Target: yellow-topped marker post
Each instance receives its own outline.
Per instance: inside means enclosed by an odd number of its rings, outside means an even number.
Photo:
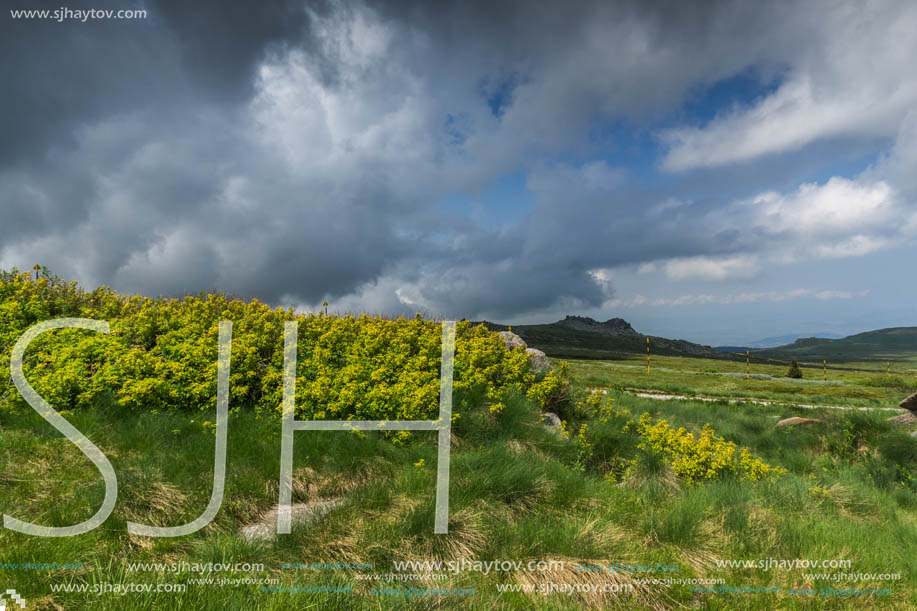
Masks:
[[[746,349],[746,380],[748,380],[750,376],[749,354],[749,351],[750,350]]]
[[[41,268],[39,264],[36,264],[33,269],[34,269],[35,273],[35,279],[37,280],[39,277],[39,273]]]
[[[649,375],[650,371],[650,341],[649,337],[646,337],[646,341],[647,361],[647,372]]]
[[[823,360],[824,372],[824,381],[828,380],[827,379],[826,366],[826,360]]]

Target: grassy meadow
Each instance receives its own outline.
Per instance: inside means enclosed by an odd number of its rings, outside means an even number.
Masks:
[[[296,433],[294,502],[320,498],[345,498],[345,503],[317,521],[271,543],[247,542],[238,532],[276,502],[280,431],[277,419],[238,412],[230,418],[226,495],[216,521],[192,536],[156,539],[128,535],[125,520],[162,525],[189,522],[203,509],[210,495],[214,436],[201,420],[182,413],[119,415],[100,408],[75,414],[70,420],[107,454],[120,478],[119,503],[108,521],[88,535],[51,540],[0,530],[3,563],[83,563],[85,568],[34,571],[0,570],[0,577],[28,599],[33,608],[93,609],[479,608],[632,609],[913,608],[917,601],[917,492],[908,477],[917,464],[917,441],[886,421],[887,414],[685,401],[655,401],[612,390],[615,412],[648,413],[695,431],[710,421],[718,434],[789,472],[774,481],[749,482],[728,478],[688,485],[651,457],[620,481],[607,477],[607,465],[635,451],[635,440],[622,431],[617,418],[583,420],[594,431],[588,460],[577,437],[558,435],[545,427],[529,401],[517,396],[497,415],[482,407],[457,420],[453,433],[449,535],[432,534],[436,454],[433,433],[418,433],[399,447],[377,434],[306,432]],[[2,512],[47,523],[74,523],[92,515],[105,490],[89,460],[31,411],[0,412]],[[356,579],[355,572],[390,573],[396,560],[477,559],[564,560],[568,563],[678,565],[677,578],[722,578],[728,586],[780,586],[781,593],[697,593],[687,585],[640,584],[637,579],[655,574],[588,575],[571,571],[449,574],[436,588],[475,588],[473,598],[372,596],[370,582]],[[262,585],[194,585],[192,573],[128,572],[127,562],[200,563],[262,562],[265,571],[219,575],[229,578],[277,579],[280,586],[350,586],[354,590],[341,593],[265,592]],[[802,570],[717,568],[716,561],[769,558],[850,559],[849,573],[899,573],[898,581],[805,582]],[[631,593],[577,595],[498,592],[498,584],[589,582],[633,584]],[[103,595],[50,592],[51,584],[98,584],[129,582],[189,584],[186,593]],[[892,595],[841,598],[788,595],[791,587],[893,588]],[[283,570],[282,563],[372,563],[373,571]],[[829,421],[825,427],[773,430],[777,418],[816,415]]]
[[[745,361],[651,355],[650,370],[647,374],[646,356],[637,354],[610,360],[588,360],[570,361],[570,369],[576,383],[593,387],[640,390],[682,395],[732,399],[744,398],[802,404],[897,408],[902,399],[917,390],[917,360],[896,361],[888,368],[885,363],[861,362],[828,363],[826,371],[822,362],[799,362],[804,377],[800,380],[786,377],[787,365],[750,362],[747,380]]]

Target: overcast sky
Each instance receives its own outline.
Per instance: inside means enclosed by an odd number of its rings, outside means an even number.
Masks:
[[[224,1],[93,2],[78,8],[147,10],[146,19],[29,19],[0,14],[0,207],[0,267],[30,269],[36,262],[71,280],[149,295],[178,295],[213,289],[311,310],[328,298],[332,310],[430,314],[521,323],[555,320],[568,313],[626,318],[640,331],[710,343],[738,343],[786,333],[847,332],[916,324],[917,177],[917,2],[499,2],[251,2],[246,9]],[[62,8],[56,3],[12,2],[9,9]]]

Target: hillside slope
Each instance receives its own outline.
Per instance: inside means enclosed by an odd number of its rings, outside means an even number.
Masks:
[[[840,339],[802,338],[791,344],[769,349],[752,351],[753,355],[764,358],[781,359],[794,359],[813,361],[825,359],[831,361],[895,361],[917,357],[917,327],[895,327],[859,333]]]
[[[548,356],[560,358],[589,358],[594,359],[611,358],[625,354],[646,354],[646,336],[638,332],[623,319],[615,318],[600,322],[588,317],[568,316],[562,320],[553,323],[534,325],[512,325],[512,331],[524,339],[529,346],[543,350]],[[650,336],[651,353],[673,356],[691,356],[713,358],[730,358],[730,356],[720,352],[711,347],[682,340]],[[508,330],[509,326],[483,321],[488,328],[498,331]]]

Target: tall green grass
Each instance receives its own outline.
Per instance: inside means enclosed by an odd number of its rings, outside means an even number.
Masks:
[[[877,607],[906,609],[917,606],[917,494],[905,476],[917,467],[917,441],[878,414],[746,406],[690,401],[655,401],[614,393],[616,412],[649,413],[696,432],[706,422],[713,423],[718,434],[789,470],[779,481],[753,483],[729,478],[693,485],[678,481],[660,458],[641,454],[632,433],[622,430],[618,416],[605,422],[574,409],[568,427],[574,432],[585,421],[594,442],[590,460],[583,462],[579,443],[549,430],[529,403],[515,396],[499,416],[481,408],[462,415],[453,431],[449,535],[433,535],[436,447],[434,433],[419,433],[400,446],[374,433],[296,432],[294,502],[341,497],[345,502],[317,521],[267,543],[247,542],[238,531],[277,503],[280,445],[279,422],[239,412],[230,416],[226,495],[217,519],[202,531],[185,537],[153,539],[127,535],[126,520],[169,526],[191,520],[203,510],[211,491],[214,436],[199,418],[179,413],[116,414],[101,405],[72,416],[72,422],[108,455],[120,479],[119,503],[107,523],[89,534],[51,540],[0,530],[3,562],[85,562],[84,570],[26,571],[0,569],[3,587],[13,587],[38,608],[90,609],[379,609],[476,608],[487,609],[677,608],[738,609]],[[680,578],[721,577],[730,585],[893,587],[893,597],[815,600],[778,594],[699,594],[685,586],[635,585],[634,593],[594,597],[497,593],[497,583],[561,583],[610,578],[563,572],[525,574],[461,572],[441,582],[397,586],[477,589],[473,597],[404,598],[372,596],[369,588],[390,585],[357,580],[353,571],[281,570],[281,562],[365,562],[374,564],[373,573],[390,573],[393,561],[466,558],[640,564],[678,564]],[[105,489],[90,462],[32,411],[0,412],[0,511],[52,526],[70,524],[90,516],[101,501]],[[261,562],[265,573],[222,577],[278,578],[283,586],[353,586],[354,593],[265,593],[258,585],[206,586],[189,584],[194,575],[128,572],[126,562]],[[891,582],[803,583],[802,571],[717,568],[716,560],[763,558],[851,559],[851,573],[901,573],[902,579]],[[50,593],[51,583],[95,584],[133,582],[189,583],[187,593],[102,596]],[[826,419],[822,427],[773,429],[777,419],[798,414]],[[605,477],[610,464],[638,458],[627,481]],[[617,575],[625,583],[653,574]]]

